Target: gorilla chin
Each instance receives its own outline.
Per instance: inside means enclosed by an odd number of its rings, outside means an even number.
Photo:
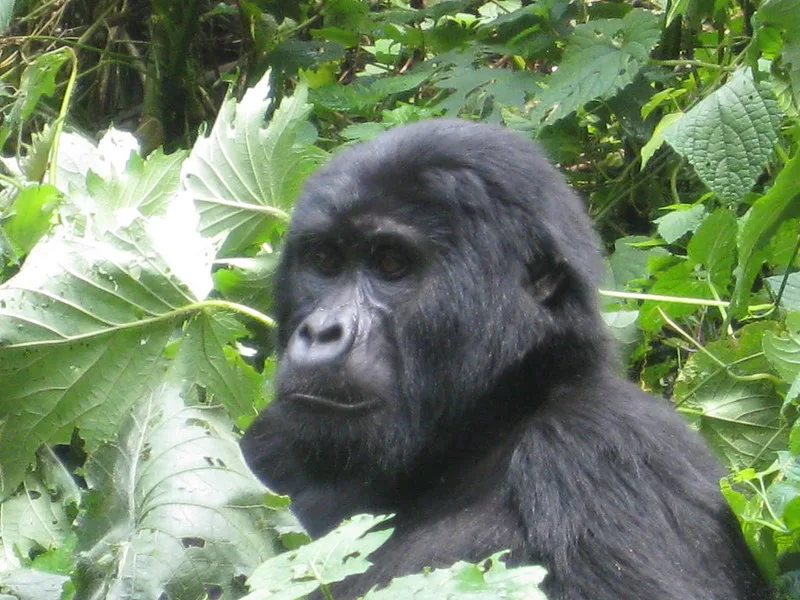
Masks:
[[[324,535],[345,518],[361,513],[394,513],[392,538],[370,556],[372,568],[333,587],[335,598],[355,598],[397,576],[450,565],[459,560],[477,561],[508,548],[510,564],[541,564],[549,570],[543,589],[551,600],[766,600],[771,595],[718,488],[721,468],[700,439],[665,402],[618,378],[610,340],[598,313],[596,291],[601,270],[599,244],[581,202],[532,143],[501,127],[440,118],[393,129],[372,141],[347,148],[309,179],[296,206],[276,277],[275,296],[279,359],[277,398],[256,419],[240,443],[249,465],[266,486],[293,498],[293,510],[312,536]]]

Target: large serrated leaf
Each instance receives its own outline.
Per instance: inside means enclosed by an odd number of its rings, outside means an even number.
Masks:
[[[758,374],[770,373],[770,367],[762,353],[762,338],[775,324],[767,322],[750,324],[737,332],[738,339],[730,338],[706,345],[707,353],[694,353],[680,373],[675,388],[675,397],[682,407],[692,409],[688,412],[697,419],[700,429],[710,444],[731,467],[738,469],[754,466],[765,466],[773,460],[775,450],[785,447],[788,436],[780,417],[782,401],[768,380],[751,377]]]
[[[364,573],[371,565],[367,557],[389,538],[393,529],[371,530],[385,520],[386,516],[358,515],[340,524],[338,528],[323,537],[297,549],[280,555],[259,566],[248,580],[248,584],[254,591],[243,600],[293,600],[305,597],[323,584],[327,585],[342,580],[350,575]]]
[[[725,201],[732,202],[738,200],[751,190],[772,154],[773,146],[777,140],[782,114],[780,107],[766,87],[754,82],[750,69],[737,72],[729,82],[704,99],[663,132],[664,138],[675,150],[689,161],[705,184]]]
[[[661,31],[658,17],[650,12],[635,8],[622,19],[599,19],[576,27],[566,49],[558,69],[548,80],[549,88],[542,93],[538,103],[531,116],[533,121],[551,124],[568,115],[584,104],[592,100],[609,98],[631,83],[639,71],[648,61],[650,52],[658,41]]]
[[[145,161],[136,153],[131,154],[124,172],[103,178],[92,173],[87,178],[87,189],[92,198],[94,210],[109,218],[120,209],[137,209],[142,215],[152,215],[162,213],[169,205],[173,194],[177,191],[180,178],[180,166],[186,156],[186,152],[181,151],[166,155],[159,149],[150,154]]]
[[[263,379],[254,369],[245,363],[241,356],[233,347],[235,340],[247,337],[247,332],[239,322],[230,315],[212,315],[200,313],[188,323],[185,328],[178,359],[182,373],[187,380],[202,386],[226,407],[230,416],[235,420],[247,415],[252,419],[255,415],[254,408],[265,404]]]
[[[186,407],[177,386],[166,382],[138,403],[122,428],[117,441],[103,446],[91,456],[85,468],[89,491],[76,527],[80,533],[76,599],[101,598],[112,600],[175,598],[190,600],[212,597],[227,600],[239,597],[243,590],[242,581],[257,565],[281,550],[278,529],[300,529],[289,511],[269,509],[264,502],[266,491],[247,469],[232,430],[232,424],[219,407]]]
[[[165,227],[180,239],[185,222],[155,219],[147,222],[137,218],[127,227],[99,238],[73,238],[65,230],[34,247],[20,272],[0,287],[0,428],[0,498],[15,490],[36,448],[42,443],[56,441],[59,434],[67,434],[77,425],[90,447],[114,435],[126,411],[160,376],[163,369],[162,351],[176,324],[189,313],[198,299],[189,286],[206,289],[199,280],[209,278],[210,260],[198,252],[171,258],[162,246],[170,241],[162,234]]]
[[[21,557],[28,558],[61,546],[71,533],[71,525],[80,497],[80,490],[71,475],[48,448],[44,448],[38,455],[35,471],[27,476],[20,492],[0,503],[0,574],[22,566]]]
[[[437,569],[394,579],[386,588],[371,590],[364,596],[364,600],[394,600],[400,598],[413,598],[417,600],[488,600],[498,598],[506,600],[547,600],[546,596],[539,588],[546,575],[546,570],[539,566],[530,566],[507,568],[502,558],[502,553],[498,553],[476,565],[461,561],[445,569]]]
[[[225,100],[209,136],[198,139],[183,167],[183,186],[197,204],[201,217],[201,232],[207,237],[224,237],[221,254],[228,255],[240,253],[243,249],[267,239],[276,225],[288,221],[288,211],[305,178],[326,156],[323,151],[296,141],[311,107],[306,101],[308,91],[302,85],[297,88],[293,97],[283,99],[265,128],[264,121],[273,104],[268,72],[255,86],[248,90],[238,105],[232,97]]]

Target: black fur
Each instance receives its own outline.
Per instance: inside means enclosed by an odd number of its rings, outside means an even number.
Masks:
[[[277,397],[248,430],[241,444],[250,466],[273,490],[293,496],[295,512],[314,537],[326,533],[344,518],[361,512],[396,513],[393,537],[372,556],[375,567],[337,587],[337,597],[354,597],[394,577],[467,559],[475,561],[508,547],[513,563],[540,563],[550,571],[544,587],[552,600],[763,600],[769,595],[734,518],[717,489],[721,469],[696,434],[666,404],[616,377],[609,339],[599,317],[595,299],[600,267],[597,241],[581,203],[533,145],[503,128],[449,120],[437,120],[397,128],[372,141],[347,149],[310,179],[297,205],[277,279],[276,294],[280,360]]]

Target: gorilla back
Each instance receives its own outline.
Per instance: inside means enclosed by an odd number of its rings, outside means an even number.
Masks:
[[[476,561],[510,547],[512,563],[542,563],[549,571],[544,587],[551,600],[763,600],[769,595],[733,517],[718,490],[719,467],[701,441],[667,405],[614,376],[614,360],[595,302],[600,261],[598,243],[581,203],[531,143],[503,128],[452,120],[433,120],[394,129],[369,142],[346,149],[309,180],[296,207],[276,280],[279,362],[276,400],[260,414],[241,442],[250,467],[272,490],[292,496],[294,511],[313,536],[323,535],[345,518],[361,512],[395,513],[393,537],[371,557],[374,567],[336,587],[336,598],[355,597],[393,577],[464,560]]]

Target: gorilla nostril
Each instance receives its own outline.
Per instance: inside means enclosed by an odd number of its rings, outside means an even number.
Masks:
[[[313,342],[314,335],[312,330],[310,326],[306,322],[306,324],[301,325],[297,333],[298,337],[309,344]]]
[[[342,325],[338,323],[325,328],[321,331],[320,331],[316,341],[320,343],[326,343],[335,342],[341,340],[343,336],[343,330]]]

